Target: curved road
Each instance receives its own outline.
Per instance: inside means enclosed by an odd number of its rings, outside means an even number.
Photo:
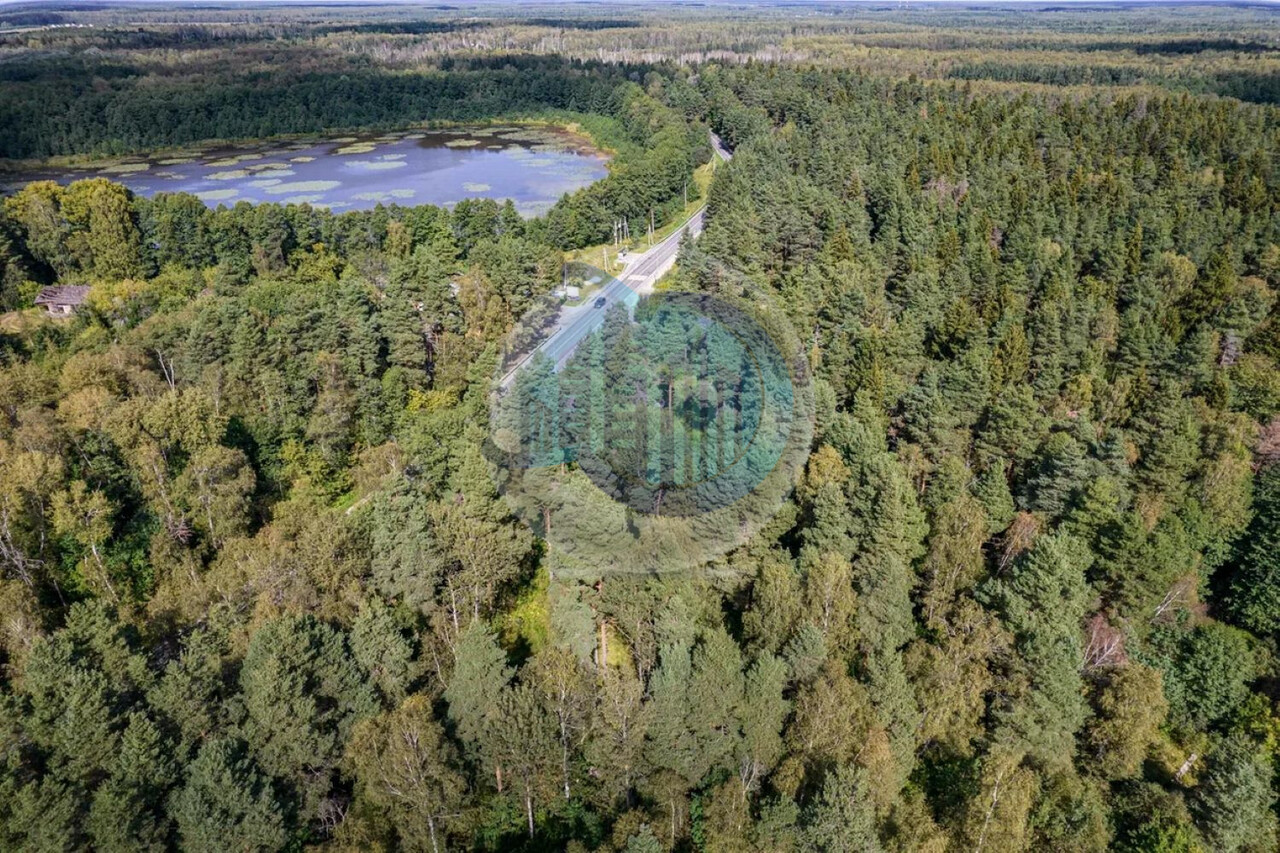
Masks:
[[[695,211],[684,224],[663,240],[628,263],[619,277],[610,277],[594,295],[580,306],[562,308],[554,331],[535,351],[515,365],[498,384],[505,390],[518,371],[539,351],[555,359],[556,369],[560,368],[573,352],[580,341],[600,326],[609,307],[620,301],[632,310],[641,295],[650,293],[659,279],[674,265],[681,241],[686,232],[695,238],[702,232],[706,204]],[[714,155],[724,162],[733,157],[716,134],[710,134]],[[599,309],[594,305],[602,296],[607,303]]]

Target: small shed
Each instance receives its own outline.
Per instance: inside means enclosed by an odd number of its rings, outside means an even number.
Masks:
[[[35,306],[44,306],[51,315],[60,316],[72,315],[84,302],[90,290],[89,286],[62,285],[45,287],[41,289],[34,302]]]

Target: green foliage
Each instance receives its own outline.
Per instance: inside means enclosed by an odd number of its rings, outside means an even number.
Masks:
[[[506,663],[506,655],[497,644],[494,634],[479,620],[474,620],[462,633],[456,649],[456,664],[443,695],[449,706],[449,718],[472,756],[486,755],[491,749],[490,740],[493,729],[498,725],[498,702],[512,674]]]
[[[244,732],[257,762],[270,774],[292,786],[307,814],[314,814],[332,784],[330,774],[336,765],[355,721],[376,711],[374,692],[349,651],[343,634],[310,617],[283,617],[262,627],[252,636],[239,677],[246,715]]]
[[[1153,637],[1154,661],[1164,674],[1165,692],[1169,702],[1171,721],[1183,726],[1200,730],[1224,722],[1249,695],[1249,682],[1256,677],[1257,671],[1251,639],[1244,632],[1220,623],[1209,623],[1184,633],[1164,628]]]
[[[1232,576],[1227,605],[1236,622],[1253,632],[1261,635],[1274,634],[1280,627],[1280,562],[1275,558],[1280,552],[1280,466],[1272,465],[1262,471],[1255,481],[1253,517],[1242,541]]]
[[[874,808],[869,796],[865,770],[848,767],[842,767],[831,772],[823,784],[821,796],[803,816],[805,844],[809,849],[839,853],[874,853],[882,849],[875,833]]]
[[[1276,799],[1271,782],[1274,770],[1252,743],[1237,737],[1230,737],[1220,743],[1213,754],[1209,768],[1197,788],[1193,810],[1209,845],[1216,850],[1229,851],[1270,849],[1274,847],[1276,836],[1276,819],[1271,809]]]
[[[1275,847],[1273,660],[1277,605],[1280,208],[1274,50],[1256,12],[1224,7],[1145,11],[865,10],[800,19],[790,11],[705,7],[537,21],[518,11],[371,10],[358,22],[288,5],[261,9],[260,22],[156,22],[157,11],[104,8],[3,13],[0,151],[11,156],[111,153],[235,137],[528,116],[577,123],[614,152],[609,177],[528,220],[495,199],[342,212],[269,202],[211,209],[190,195],[135,196],[103,178],[16,189],[0,211],[0,305],[22,309],[43,284],[90,284],[86,306],[69,320],[12,312],[0,335],[0,849],[243,849],[974,850],[1258,851]],[[572,557],[517,521],[494,474],[484,429],[495,364],[512,323],[561,281],[562,252],[609,242],[615,221],[670,218],[708,154],[707,125],[734,148],[706,188],[705,232],[683,242],[671,289],[723,294],[746,277],[791,320],[818,397],[817,440],[792,497],[743,547],[688,575],[565,571]],[[619,308],[563,369],[540,359],[507,393],[541,396],[551,414],[530,439],[581,436],[621,471],[674,474],[679,459],[646,430],[674,402],[703,416],[701,392],[640,381],[639,359],[659,378],[729,351],[694,321],[659,324],[656,298],[630,323]],[[542,526],[581,517],[585,532],[627,529],[628,510],[605,506],[575,457],[560,454],[554,505],[532,508]],[[22,16],[47,15],[95,27],[20,28]],[[584,384],[597,361],[625,380],[602,388]],[[734,414],[755,402],[747,383]]]
[[[1144,851],[1163,853],[1195,853],[1204,849],[1199,842],[1187,808],[1179,794],[1168,792],[1153,783],[1135,783],[1120,790],[1116,798],[1115,811],[1117,822],[1115,849],[1129,853]]]
[[[356,725],[347,747],[347,758],[360,782],[358,796],[379,812],[404,845],[418,849],[435,848],[444,837],[444,826],[461,803],[465,787],[465,779],[457,768],[453,749],[433,715],[430,703],[425,696],[413,696],[393,711],[379,717],[363,720]]]
[[[205,743],[187,768],[185,784],[174,794],[171,807],[183,848],[195,851],[225,850],[229,847],[248,850],[268,850],[283,847],[288,837],[289,815],[276,798],[271,784],[246,753],[244,743],[216,738]]]
[[[1157,739],[1168,710],[1160,671],[1132,663],[1105,674],[1096,687],[1094,718],[1089,723],[1085,737],[1085,754],[1103,778],[1114,779],[1134,777],[1138,774],[1149,749]]]

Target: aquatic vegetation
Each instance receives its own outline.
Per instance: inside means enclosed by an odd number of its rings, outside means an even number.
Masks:
[[[102,174],[128,186],[134,193],[189,192],[210,205],[267,202],[318,204],[322,198],[329,207],[363,208],[380,202],[450,204],[480,196],[511,197],[522,214],[547,208],[565,193],[602,176],[599,160],[585,156],[573,146],[554,145],[549,140],[557,138],[554,132],[510,126],[454,127],[443,130],[418,131],[367,137],[311,138],[249,146],[224,146],[198,157],[193,150],[169,151],[173,156],[140,163],[138,156],[108,161],[96,166],[69,167],[54,173],[59,183]],[[475,159],[445,152],[449,149],[477,152]],[[506,139],[503,134],[529,138],[523,142]],[[163,163],[184,164],[185,168],[164,168]],[[347,156],[364,151],[366,156]]]
[[[195,193],[196,197],[205,202],[212,201],[220,201],[235,198],[239,193],[237,189],[231,188],[229,189],[224,189],[204,191]]]
[[[206,162],[205,165],[210,167],[221,168],[234,167],[238,165],[241,159],[237,157],[230,157],[228,158],[222,158]]]
[[[282,195],[292,193],[302,193],[321,192],[331,190],[341,186],[341,182],[334,180],[315,180],[311,181],[297,181],[285,183],[266,188],[267,193],[273,195]]]
[[[408,166],[407,162],[400,160],[354,160],[344,164],[362,171],[380,171],[391,170]]]
[[[554,205],[555,201],[535,201],[516,204],[516,209],[519,214],[524,217],[534,217],[546,214]]]
[[[114,174],[132,174],[146,171],[150,169],[150,163],[121,163],[104,167],[98,170],[99,174],[109,175]]]
[[[551,130],[530,128],[501,133],[501,137],[506,140],[533,143],[551,143],[564,140],[565,136],[562,132]]]

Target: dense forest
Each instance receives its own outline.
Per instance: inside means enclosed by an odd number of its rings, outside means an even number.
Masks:
[[[1264,11],[1092,12],[1069,20],[1003,11],[1004,36],[983,10],[793,19],[785,9],[674,11],[665,33],[653,11],[595,6],[582,20],[511,14],[358,10],[336,25],[332,9],[136,11],[107,5],[84,12],[96,29],[55,28],[80,13],[57,6],[8,11],[0,76],[0,148],[9,158],[116,153],[211,139],[570,113],[618,152],[608,177],[533,220],[494,200],[346,212],[268,203],[211,209],[191,195],[136,196],[108,179],[34,183],[0,202],[0,848],[11,850],[221,850],[922,851],[1270,852],[1280,844],[1280,304],[1280,108],[1273,106],[1276,33]],[[708,127],[734,150],[710,183],[704,234],[686,242],[663,289],[728,298],[745,280],[785,309],[812,375],[816,423],[806,460],[783,504],[746,544],[689,571],[567,573],[557,544],[519,520],[484,449],[494,377],[512,324],[560,283],[566,252],[609,241],[611,218],[674,214],[693,169],[709,158]],[[88,285],[85,307],[54,319],[31,307],[40,287]],[[409,68],[405,56],[462,35],[473,41]],[[1009,62],[1034,44],[1064,70]],[[866,65],[869,43],[896,58],[878,72]],[[1211,82],[1239,72],[1241,91],[1217,93]],[[588,515],[609,498],[576,494]],[[626,334],[617,311],[602,340]]]

